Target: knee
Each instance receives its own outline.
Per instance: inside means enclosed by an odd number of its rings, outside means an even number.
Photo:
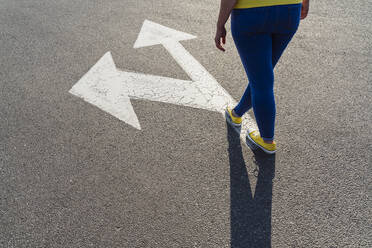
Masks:
[[[267,78],[269,77],[259,80],[254,80],[250,81],[251,89],[253,91],[257,93],[263,93],[268,94],[273,93],[274,86],[274,82],[273,78]]]
[[[262,70],[256,70],[253,72],[249,73],[248,77],[252,88],[252,90],[259,91],[272,91],[274,86],[274,74],[272,69],[268,69]]]

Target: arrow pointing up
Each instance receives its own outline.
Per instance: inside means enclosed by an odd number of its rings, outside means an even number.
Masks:
[[[156,23],[152,22],[148,20],[145,20],[142,27],[139,35],[134,45],[134,48],[137,48],[162,44],[170,40],[178,42],[184,40],[188,40],[196,38],[196,36],[175,30]]]

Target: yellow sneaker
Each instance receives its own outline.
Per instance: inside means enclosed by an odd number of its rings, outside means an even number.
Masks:
[[[259,131],[255,130],[254,131],[248,130],[247,137],[252,143],[262,149],[265,153],[270,154],[274,154],[276,151],[276,145],[275,141],[271,144],[265,143],[261,136],[260,135]]]
[[[242,117],[237,117],[233,116],[232,111],[233,110],[229,107],[227,107],[225,111],[226,113],[226,118],[228,122],[235,126],[236,126],[240,127],[242,122]]]

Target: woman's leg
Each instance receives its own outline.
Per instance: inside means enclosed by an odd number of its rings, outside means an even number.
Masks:
[[[234,109],[237,114],[248,107],[252,106],[255,114],[257,124],[259,128],[261,136],[266,140],[273,140],[274,134],[275,115],[276,113],[275,102],[273,88],[274,79],[272,61],[272,38],[270,33],[243,33],[240,35],[235,35],[234,40],[250,83],[238,106]]]
[[[274,136],[276,110],[273,86],[274,86],[274,74],[273,70],[290,41],[295,33],[291,33],[289,34],[246,34],[245,37],[235,37],[235,42],[243,64],[250,82],[238,104],[234,109],[234,111],[238,116],[242,116],[246,112],[252,107],[254,111],[257,123],[262,138],[267,141],[273,140]]]

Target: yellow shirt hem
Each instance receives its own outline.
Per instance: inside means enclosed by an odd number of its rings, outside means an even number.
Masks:
[[[253,0],[239,0],[237,4],[236,4],[234,8],[237,9],[249,8],[262,7],[270,6],[281,5],[297,4],[302,3],[302,0],[259,0],[261,1]]]

